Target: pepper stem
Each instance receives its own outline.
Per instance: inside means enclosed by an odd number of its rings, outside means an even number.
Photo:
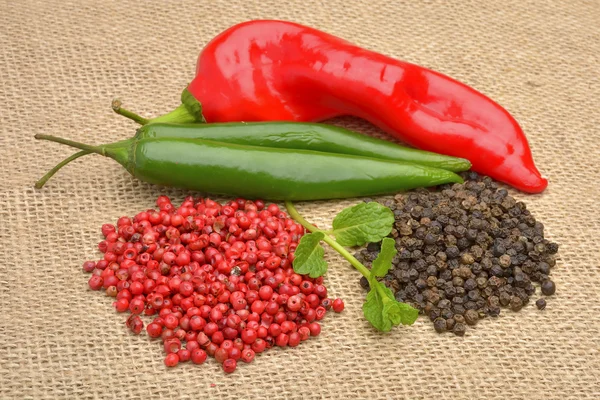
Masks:
[[[68,157],[62,161],[45,174],[42,178],[35,183],[34,187],[38,189],[42,188],[47,182],[51,178],[63,167],[69,163],[85,155],[91,154],[93,152],[86,150],[82,150]],[[131,140],[124,140],[101,146],[109,149],[108,153],[102,154],[116,159],[114,153],[109,150],[111,149],[115,149],[117,150],[121,147],[126,146],[131,143]],[[37,137],[40,136],[47,136],[45,135],[36,135],[36,139],[46,139],[43,137]]]
[[[106,157],[105,146],[94,146],[62,138],[50,135],[40,134],[36,134],[34,139],[42,140],[46,140],[67,145],[76,148],[92,153],[100,154]]]
[[[34,187],[38,189],[42,188],[52,176],[53,176],[63,167],[67,164],[85,155],[89,154],[91,153],[85,150],[82,150],[68,157],[62,161],[49,171],[40,179],[35,183]]]
[[[39,140],[46,140],[74,147],[89,153],[99,154],[113,159],[126,168],[129,172],[133,174],[134,167],[129,157],[131,149],[131,145],[135,143],[135,139],[130,139],[119,141],[114,143],[106,144],[98,146],[94,146],[54,136],[41,134],[36,134],[35,138]],[[76,157],[74,156],[68,161],[66,160],[54,168],[57,170],[70,161],[85,154],[81,154]],[[50,176],[52,176],[52,170],[51,172]]]
[[[141,125],[147,124],[150,120],[142,117],[132,112],[121,107],[122,102],[115,98],[112,102],[111,106],[114,112],[127,118],[132,120],[137,123]]]
[[[148,119],[144,118],[132,112],[121,107],[121,101],[117,99],[112,100],[112,108],[116,113],[132,120],[139,124],[144,125],[151,123],[174,123],[178,124],[195,123],[205,123],[206,121],[202,113],[202,104],[185,88],[181,95],[181,104],[169,113],[154,118]]]
[[[184,104],[180,104],[177,108],[166,114],[148,120],[148,123],[177,123],[181,124],[198,122],[198,118],[190,113],[187,108]]]

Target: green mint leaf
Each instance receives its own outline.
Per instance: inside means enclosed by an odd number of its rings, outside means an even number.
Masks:
[[[391,325],[390,321],[386,318],[384,318],[383,311],[383,302],[378,291],[371,285],[371,289],[367,295],[365,303],[363,305],[363,313],[366,319],[377,329],[384,332],[387,332],[391,330]]]
[[[339,244],[343,246],[353,246],[362,245],[368,242],[376,242],[380,241],[390,233],[392,229],[394,221],[394,215],[390,209],[376,202],[370,202],[368,203],[362,203],[355,206],[344,209],[336,216],[332,224],[333,228],[332,232]]]
[[[191,94],[187,88],[183,90],[181,97],[181,101],[190,115],[192,116],[194,120],[193,122],[202,123],[207,123],[202,113],[202,106],[200,102]]]
[[[401,315],[401,323],[404,325],[412,325],[417,319],[419,314],[418,310],[409,305],[405,303],[398,302],[394,302],[398,305]]]
[[[303,235],[295,251],[295,257],[293,263],[293,268],[296,273],[310,276],[312,279],[323,275],[327,270],[327,263],[324,259],[324,250],[320,243],[324,236],[323,232],[316,232]]]
[[[393,325],[398,325],[400,322],[404,325],[412,325],[416,320],[418,316],[418,310],[405,303],[403,303],[396,301],[392,291],[386,286],[380,283],[379,284],[389,301],[384,301],[383,313],[389,318]]]
[[[371,289],[367,296],[366,301],[363,305],[363,312],[367,320],[377,329],[384,332],[390,331],[392,327],[401,323],[405,325],[410,325],[415,322],[418,316],[418,311],[407,304],[396,301],[391,290],[384,285],[374,279],[369,279]]]
[[[371,275],[378,277],[382,277],[386,275],[392,265],[392,260],[397,252],[395,245],[395,240],[387,237],[382,240],[380,252],[377,257],[372,264]]]

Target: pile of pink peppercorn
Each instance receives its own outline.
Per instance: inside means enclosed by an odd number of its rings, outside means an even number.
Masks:
[[[190,360],[196,364],[202,364],[208,356],[213,356],[228,374],[236,369],[238,361],[251,362],[256,354],[274,346],[294,347],[311,336],[318,336],[321,330],[319,322],[330,309],[340,313],[345,307],[341,299],[329,299],[322,279],[295,274],[292,267],[294,252],[305,230],[275,204],[266,205],[263,201],[234,200],[222,205],[212,200],[187,197],[177,209],[165,195],[157,199],[158,209],[141,212],[132,219],[128,217],[119,218],[116,226],[107,223],[101,227],[105,239],[97,246],[104,256],[100,261],[86,261],[83,265],[84,270],[92,273],[88,286],[94,290],[104,289],[107,295],[115,298],[114,306],[118,312],[131,312],[126,324],[136,335],[143,330],[144,324],[140,315],[155,317],[145,328],[150,338],[161,338],[166,352],[165,365],[172,367]]]

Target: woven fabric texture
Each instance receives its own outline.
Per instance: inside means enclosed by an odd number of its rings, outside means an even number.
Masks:
[[[415,1],[299,0],[168,1],[140,2],[125,0],[0,0],[0,344],[0,399],[35,398],[127,399],[174,398],[270,399],[274,398],[397,399],[600,399],[600,259],[598,245],[600,226],[600,168],[600,3],[596,0]],[[414,326],[397,328],[387,335],[374,332],[362,316],[361,306],[365,294],[358,284],[359,274],[333,252],[326,250],[330,268],[325,281],[332,295],[345,298],[345,312],[327,315],[321,336],[292,349],[267,351],[229,376],[213,361],[200,366],[188,363],[171,370],[164,367],[162,347],[144,334],[136,337],[126,330],[123,315],[116,315],[108,296],[88,290],[82,261],[99,258],[100,225],[153,206],[158,194],[167,194],[180,202],[187,193],[159,188],[133,180],[118,164],[98,156],[84,157],[65,168],[40,191],[33,188],[34,181],[72,151],[64,146],[33,140],[35,133],[53,134],[95,144],[132,136],[135,125],[110,111],[110,101],[118,96],[129,109],[141,111],[144,116],[159,115],[177,106],[180,91],[193,78],[197,53],[213,36],[239,21],[271,17],[300,22],[345,38],[367,48],[440,71],[474,87],[499,102],[515,116],[527,134],[538,167],[551,183],[542,195],[513,194],[528,205],[534,216],[545,224],[547,238],[561,244],[558,262],[552,273],[558,289],[543,312],[537,310],[532,302],[519,313],[504,310],[499,318],[483,320],[463,338],[436,334],[430,321],[420,318]],[[359,200],[300,203],[297,208],[311,221],[326,227],[337,212]],[[383,136],[368,123],[347,117],[332,121],[369,134]]]

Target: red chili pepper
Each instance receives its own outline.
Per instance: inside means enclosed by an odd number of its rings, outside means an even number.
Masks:
[[[342,39],[312,28],[289,22],[257,20],[238,24],[219,34],[202,50],[197,63],[197,75],[187,89],[201,103],[204,116],[208,122],[289,120],[294,121],[321,121],[338,115],[352,115],[366,119],[386,132],[415,147],[435,152],[470,159],[474,170],[511,185],[523,191],[535,193],[543,191],[547,185],[534,164],[526,137],[516,121],[504,108],[472,88],[440,73],[361,48]]]

